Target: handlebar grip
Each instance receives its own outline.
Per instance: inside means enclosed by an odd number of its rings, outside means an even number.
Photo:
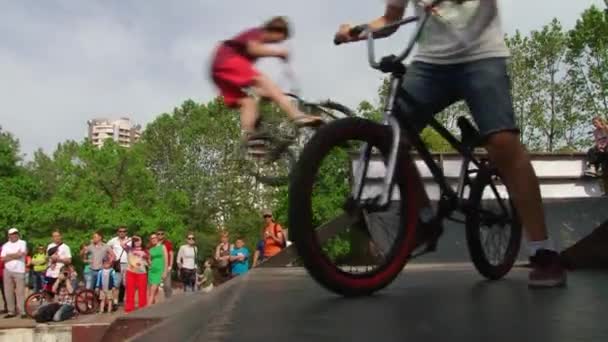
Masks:
[[[348,33],[350,37],[358,36],[368,28],[368,25],[366,24],[361,24],[363,25],[358,25],[351,28]],[[337,45],[344,43],[344,42],[339,41],[337,38],[334,38],[334,44]]]

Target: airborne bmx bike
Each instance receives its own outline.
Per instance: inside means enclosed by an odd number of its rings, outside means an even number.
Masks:
[[[457,119],[461,135],[459,140],[434,118],[429,125],[449,143],[462,157],[459,175],[451,183],[457,183],[454,189],[425,145],[414,122],[403,116],[397,117],[394,109],[401,82],[407,71],[402,61],[409,55],[435,8],[443,0],[436,0],[421,16],[405,18],[384,28],[390,30],[409,23],[418,23],[413,37],[401,55],[382,58],[380,62],[376,61],[374,50],[374,36],[366,25],[353,28],[351,34],[366,34],[369,62],[372,68],[390,74],[390,86],[384,109],[384,121],[380,123],[361,118],[346,118],[334,121],[319,129],[305,146],[293,170],[289,190],[289,219],[290,233],[302,262],[314,279],[327,289],[345,296],[356,296],[370,294],[390,284],[412,257],[416,241],[416,228],[421,219],[440,222],[446,219],[464,223],[469,254],[477,270],[488,279],[499,279],[510,271],[518,255],[522,234],[521,224],[497,170],[484,154],[474,153],[483,143],[478,130],[464,117]],[[439,190],[436,210],[422,211],[417,191],[425,188],[419,183],[410,150],[416,151],[430,173]],[[327,213],[328,184],[342,191],[330,198],[334,201],[341,195],[342,210]],[[331,178],[340,169],[352,179],[340,181],[343,176]],[[324,222],[318,222],[318,217],[330,213],[334,218]]]
[[[256,140],[263,153],[256,154],[246,147],[241,149],[240,158],[245,164],[244,169],[260,183],[270,186],[288,185],[290,172],[304,144],[314,133],[314,129],[306,127],[299,128],[285,119],[285,115],[277,108],[267,103],[263,99],[259,99],[261,103],[259,107],[260,115],[257,129]],[[298,95],[297,82],[290,66],[286,64],[284,72],[292,84],[291,91],[285,94],[299,107],[301,111],[321,118],[325,123],[338,119],[356,116],[355,112],[349,108],[332,100],[314,101],[306,101]]]

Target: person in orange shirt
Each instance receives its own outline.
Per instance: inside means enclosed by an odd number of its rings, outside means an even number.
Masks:
[[[264,234],[264,259],[269,258],[277,254],[284,248],[286,244],[286,240],[281,225],[275,222],[273,218],[271,210],[265,210],[263,213],[264,223],[265,221]]]

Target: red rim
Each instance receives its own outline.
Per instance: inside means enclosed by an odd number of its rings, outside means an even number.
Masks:
[[[329,258],[321,252],[322,248],[317,238],[317,234],[310,234],[313,257],[317,259],[319,265],[324,268],[324,272],[335,282],[344,284],[349,287],[355,289],[371,288],[379,286],[393,278],[395,275],[401,272],[415,246],[415,235],[418,218],[418,207],[412,184],[413,178],[410,176],[411,170],[408,168],[402,177],[406,177],[407,209],[407,213],[404,242],[398,244],[404,247],[394,246],[392,253],[394,253],[389,262],[383,265],[377,270],[372,272],[371,274],[359,275],[350,274],[340,270]],[[314,232],[314,228],[310,230]]]

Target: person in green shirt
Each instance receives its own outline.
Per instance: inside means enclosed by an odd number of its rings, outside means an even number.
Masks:
[[[32,270],[32,281],[33,289],[34,293],[43,290],[43,283],[47,266],[48,261],[46,252],[44,246],[38,245],[33,255],[31,260]]]

